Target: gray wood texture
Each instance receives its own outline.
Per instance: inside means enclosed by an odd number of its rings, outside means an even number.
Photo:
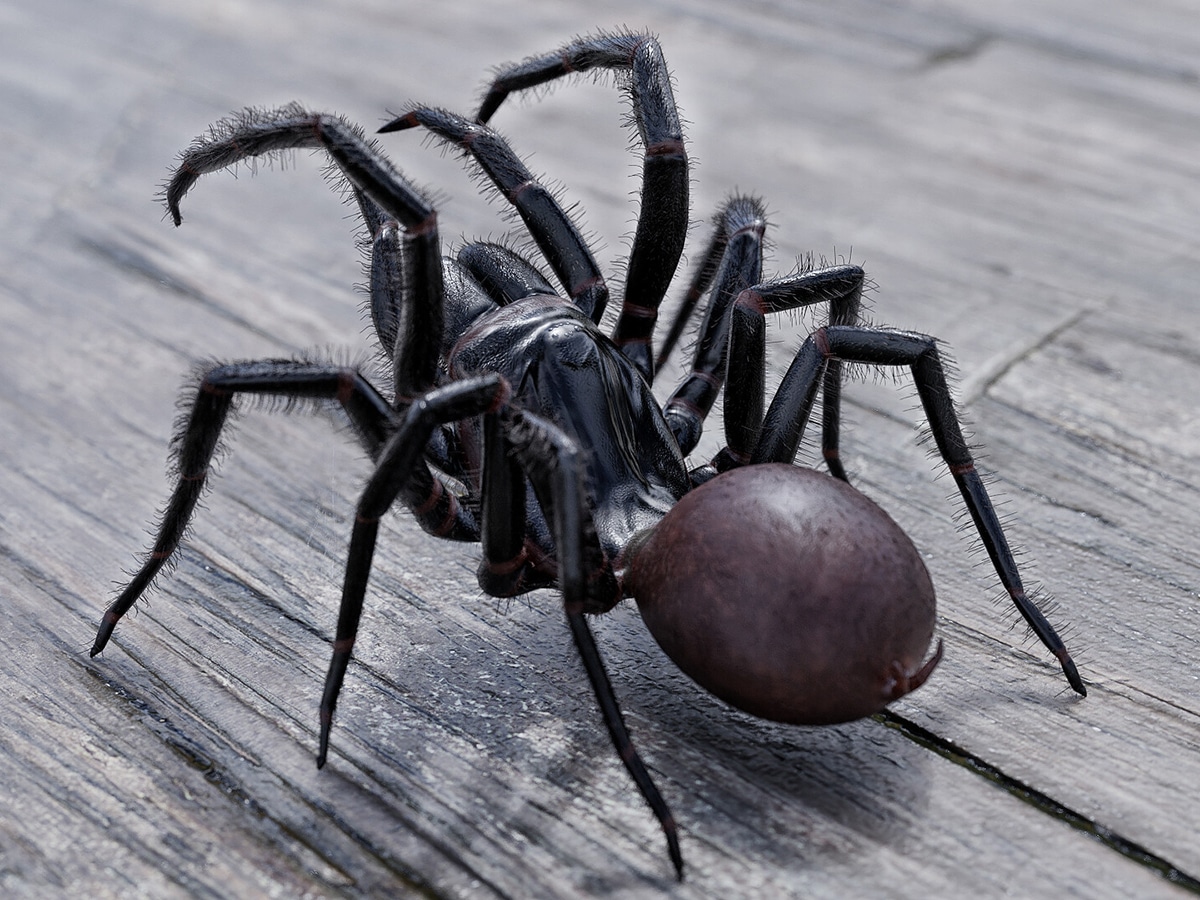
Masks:
[[[42,0],[0,3],[0,712],[0,888],[6,896],[887,897],[1177,897],[1196,890],[1200,873],[1200,568],[1195,550],[1200,517],[1200,311],[1200,34],[1194,5],[1170,0],[1039,3],[616,0],[608,4],[479,2]],[[938,588],[946,660],[929,684],[894,707],[895,718],[821,729],[777,727],[731,711],[690,684],[660,653],[629,605],[595,624],[635,739],[681,824],[688,881],[674,884],[658,828],[612,753],[552,592],[504,603],[481,596],[473,577],[477,549],[431,540],[401,513],[387,522],[326,769],[314,768],[316,716],[355,496],[368,471],[355,446],[321,419],[246,413],[177,568],[95,661],[86,655],[100,615],[169,489],[163,468],[178,389],[197,361],[320,352],[368,360],[352,220],[308,156],[253,177],[208,176],[186,203],[183,229],[164,223],[152,197],[174,155],[209,123],[239,107],[297,101],[372,125],[410,98],[470,111],[490,66],[556,47],[573,34],[625,24],[658,32],[673,68],[694,159],[693,258],[714,205],[735,188],[768,198],[777,271],[807,252],[862,262],[874,277],[874,319],[942,337],[961,368],[960,397],[1029,570],[1056,599],[1091,695],[1075,698],[1046,653],[1015,628],[987,566],[958,528],[958,505],[920,444],[911,385],[870,378],[851,387],[844,449],[855,483],[886,506],[923,548]],[[618,271],[635,210],[636,168],[612,88],[585,81],[503,109],[494,124],[581,208],[608,271]],[[435,190],[446,237],[510,234],[497,206],[480,199],[456,161],[401,133],[385,147],[407,174]],[[775,366],[784,364],[813,320],[773,322]],[[957,753],[911,739],[920,727]]]

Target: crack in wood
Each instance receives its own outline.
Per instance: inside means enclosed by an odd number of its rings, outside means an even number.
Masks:
[[[1169,861],[1138,843],[1014,777],[981,757],[889,710],[884,710],[873,718],[950,762],[976,774],[1041,812],[1086,834],[1128,859],[1156,872],[1171,883],[1200,895],[1200,879],[1182,870]]]

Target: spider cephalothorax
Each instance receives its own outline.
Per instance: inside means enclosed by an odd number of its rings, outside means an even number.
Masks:
[[[959,427],[935,340],[921,334],[864,327],[857,320],[865,274],[855,265],[836,265],[773,279],[762,277],[764,213],[757,200],[736,195],[718,210],[713,234],[659,361],[702,296],[709,296],[690,374],[661,407],[650,389],[657,364],[651,341],[660,304],[677,270],[688,225],[688,159],[667,70],[655,38],[625,32],[584,38],[499,72],[475,120],[417,105],[380,130],[423,128],[464,152],[516,210],[553,273],[557,288],[531,261],[495,243],[471,243],[443,259],[435,209],[359,130],[340,118],[291,107],[246,111],[218,125],[184,152],[164,195],[176,225],[180,201],[200,176],[250,158],[296,148],[322,149],[349,183],[371,236],[370,307],[379,344],[390,360],[394,383],[382,393],[353,368],[289,360],[263,360],[212,366],[202,375],[177,444],[179,478],[151,553],[104,617],[91,654],[102,651],[115,627],[174,553],[205,484],[224,421],[241,394],[340,403],[375,467],[357,507],[331,664],[321,705],[319,765],[325,763],[334,708],[356,636],[380,518],[399,500],[432,535],[482,544],[479,583],[493,596],[508,596],[557,585],[573,636],[617,750],[664,829],[676,872],[683,875],[676,826],[631,742],[584,614],[605,612],[624,597],[635,597],[652,634],[683,670],[719,696],[758,716],[816,725],[866,716],[925,681],[942,650],[927,658],[935,624],[933,587],[914,545],[881,509],[849,487],[837,454],[842,361],[910,368],[932,433],[1008,595],[1081,695],[1086,691],[1062,641],[1024,590],[1012,554]],[[611,340],[597,327],[610,292],[574,222],[487,122],[508,94],[584,70],[617,71],[628,93],[644,154],[642,204],[625,277],[621,311]],[[830,322],[806,339],[764,413],[765,315],[813,304],[828,304]],[[817,391],[823,391],[822,446],[832,477],[793,464]],[[689,469],[686,459],[722,386],[726,445],[711,461]]]

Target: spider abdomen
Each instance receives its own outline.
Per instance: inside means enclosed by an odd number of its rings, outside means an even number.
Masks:
[[[939,657],[923,664],[934,631],[935,599],[931,580],[914,544],[882,509],[850,486],[814,470],[773,463],[730,470],[686,495],[634,551],[626,582],[651,633],[674,662],[695,681],[720,698],[756,716],[796,724],[828,724],[868,716],[924,681]]]

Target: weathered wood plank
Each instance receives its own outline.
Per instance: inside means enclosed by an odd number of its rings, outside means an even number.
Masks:
[[[255,895],[639,895],[671,886],[661,836],[606,745],[551,593],[500,605],[474,588],[475,550],[430,540],[402,516],[389,524],[326,770],[313,766],[316,716],[352,506],[368,467],[328,423],[247,415],[177,571],[99,660],[85,655],[109,586],[143,544],[142,528],[169,489],[160,472],[178,385],[195,361],[349,347],[364,355],[352,225],[308,158],[253,180],[209,177],[185,203],[186,228],[170,230],[149,198],[173,155],[210,121],[239,106],[298,100],[371,124],[410,97],[466,109],[489,66],[622,21],[661,32],[690,124],[698,222],[733,188],[764,193],[771,207],[778,269],[806,251],[863,259],[877,282],[876,318],[942,336],[959,361],[969,414],[1014,515],[1012,530],[1071,623],[1092,696],[1068,697],[1054,665],[988,600],[992,581],[955,534],[955,508],[915,440],[910,390],[872,381],[852,389],[845,446],[858,484],[886,505],[926,551],[939,589],[947,658],[936,678],[895,712],[1195,878],[1200,873],[1197,628],[1196,310],[1197,34],[1186,6],[1162,2],[977,7],[973,4],[617,3],[597,22],[592,7],[541,2],[404,9],[384,2],[151,5],[46,0],[36,9],[0,8],[0,95],[4,102],[0,260],[0,577],[8,626],[0,634],[0,705],[8,767],[0,779],[0,881],[8,893]],[[636,739],[681,822],[690,878],[680,896],[1173,895],[1171,881],[876,721],[828,729],[784,729],[732,713],[696,690],[662,656],[629,607],[596,624]],[[635,181],[611,88],[583,85],[502,112],[497,124],[582,206],[609,268],[619,265]],[[456,162],[396,134],[386,148],[417,181],[435,186],[446,236],[505,233],[495,207],[479,202]],[[779,322],[775,361],[783,366],[805,328]]]

